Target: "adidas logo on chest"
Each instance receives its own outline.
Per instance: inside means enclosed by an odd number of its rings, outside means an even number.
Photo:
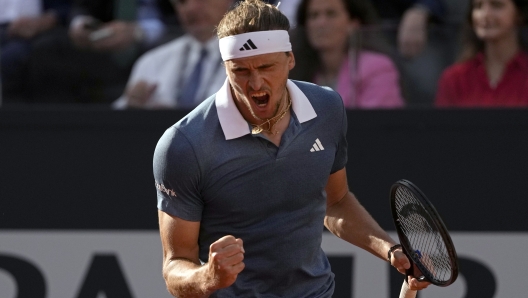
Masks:
[[[310,152],[316,152],[325,150],[322,144],[318,138],[315,141],[314,145],[313,143],[311,150],[310,148]]]

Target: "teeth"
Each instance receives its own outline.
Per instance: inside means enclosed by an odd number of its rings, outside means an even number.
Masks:
[[[252,95],[252,97],[259,97],[264,96],[267,94],[263,92],[261,93],[257,93]]]

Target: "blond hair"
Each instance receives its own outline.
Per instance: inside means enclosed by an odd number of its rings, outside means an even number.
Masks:
[[[289,30],[290,26],[288,18],[283,14],[274,6],[266,3],[260,0],[246,0],[240,2],[236,7],[225,14],[216,29],[217,35],[219,39],[224,37],[236,35],[244,33],[260,31],[279,30]]]

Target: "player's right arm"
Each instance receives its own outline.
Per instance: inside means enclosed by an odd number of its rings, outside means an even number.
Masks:
[[[160,233],[163,251],[163,274],[168,290],[173,296],[181,298],[194,297],[207,297],[216,290],[227,287],[234,283],[238,275],[244,268],[244,252],[242,240],[231,236],[222,237],[210,246],[208,263],[201,265],[199,258],[199,252],[198,239],[200,223],[185,220],[170,215],[162,211],[158,211]]]

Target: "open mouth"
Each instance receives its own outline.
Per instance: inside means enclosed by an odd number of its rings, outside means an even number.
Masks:
[[[264,92],[259,92],[261,93],[255,93],[251,95],[251,97],[258,107],[264,107],[268,104],[269,100],[269,95]]]

